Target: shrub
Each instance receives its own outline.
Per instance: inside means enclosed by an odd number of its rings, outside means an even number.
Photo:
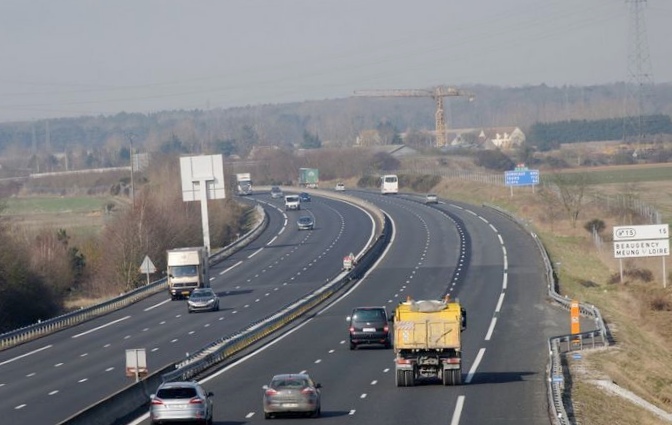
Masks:
[[[599,234],[603,232],[606,227],[606,225],[604,221],[600,219],[592,219],[584,224],[584,229],[590,233],[594,231]]]

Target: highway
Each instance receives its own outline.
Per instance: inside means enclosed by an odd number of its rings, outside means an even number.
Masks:
[[[569,314],[547,303],[543,268],[537,248],[528,233],[491,209],[443,202],[436,206],[421,205],[410,196],[384,196],[371,193],[348,191],[380,206],[394,221],[395,233],[391,245],[377,266],[349,292],[262,349],[202,380],[204,387],[215,394],[215,421],[219,424],[251,424],[265,422],[261,403],[262,387],[276,373],[306,372],[323,385],[322,418],[304,421],[377,425],[411,424],[534,425],[550,423],[546,391],[547,337],[568,332]],[[408,296],[418,299],[438,298],[447,292],[467,307],[469,322],[463,338],[463,385],[452,387],[426,382],[414,387],[395,387],[392,350],[364,348],[353,351],[348,349],[346,317],[355,306],[384,305],[389,311]],[[274,419],[274,423],[296,423],[296,418]],[[146,415],[135,423],[148,423]]]
[[[125,377],[125,349],[146,348],[150,373],[182,358],[216,339],[230,334],[263,317],[325,283],[330,278],[338,274],[345,254],[351,251],[357,252],[369,244],[372,237],[373,218],[361,209],[349,204],[318,197],[303,206],[302,210],[285,212],[282,200],[271,200],[270,195],[261,193],[251,198],[263,203],[269,214],[269,225],[264,234],[247,247],[211,268],[211,285],[220,296],[221,311],[209,313],[187,314],[186,304],[181,301],[170,301],[167,292],[150,297],[129,307],[55,334],[0,352],[0,422],[10,424],[50,424],[57,423],[133,382],[131,378]],[[295,222],[299,214],[312,214],[315,218],[315,231],[298,231]]]

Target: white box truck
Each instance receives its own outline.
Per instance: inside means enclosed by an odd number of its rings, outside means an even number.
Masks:
[[[236,173],[236,194],[242,196],[247,195],[251,195],[253,192],[252,181],[250,173]]]
[[[301,208],[300,203],[300,199],[299,195],[291,194],[293,195],[286,195],[285,198],[285,210],[300,210]]]
[[[188,248],[178,248],[167,251],[167,275],[168,289],[172,300],[188,298],[193,290],[197,288],[209,287],[209,266],[207,249],[204,247],[190,247]]]

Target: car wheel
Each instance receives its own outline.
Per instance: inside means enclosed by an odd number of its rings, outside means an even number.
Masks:
[[[190,309],[188,309],[188,313],[190,314],[194,312]]]
[[[321,416],[321,409],[319,408],[317,409],[312,413],[312,417],[315,418],[317,418]]]
[[[356,348],[356,344],[355,344],[351,342],[350,343],[350,350],[355,350]]]
[[[272,417],[271,413],[269,413],[265,412],[264,414],[264,418],[267,419],[271,419]]]

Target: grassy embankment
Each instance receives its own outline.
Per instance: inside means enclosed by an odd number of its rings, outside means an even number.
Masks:
[[[571,393],[577,423],[596,425],[631,424],[653,425],[663,423],[661,419],[648,411],[624,399],[607,393],[592,382],[597,379],[607,379],[632,392],[665,411],[672,411],[672,339],[672,277],[667,266],[667,288],[663,288],[662,260],[669,264],[669,257],[641,258],[624,261],[625,270],[644,269],[652,271],[655,280],[649,282],[628,278],[625,283],[612,279],[619,271],[618,261],[614,259],[610,235],[612,226],[634,224],[623,223],[590,205],[584,208],[575,229],[566,218],[550,221],[548,212],[538,194],[533,194],[530,188],[517,188],[512,198],[508,189],[455,180],[444,180],[435,190],[443,197],[475,203],[493,203],[501,206],[529,223],[532,229],[539,234],[557,268],[561,292],[573,298],[596,305],[601,310],[617,342],[614,346],[604,349],[585,351],[581,359],[568,359],[572,370]],[[672,166],[647,167],[628,167],[579,170],[590,172],[595,183],[591,191],[614,194],[625,191],[636,194],[637,198],[654,206],[663,214],[663,223],[669,223],[672,212]],[[603,235],[605,242],[602,249],[597,249],[582,224],[594,218],[603,219],[608,226]]]

